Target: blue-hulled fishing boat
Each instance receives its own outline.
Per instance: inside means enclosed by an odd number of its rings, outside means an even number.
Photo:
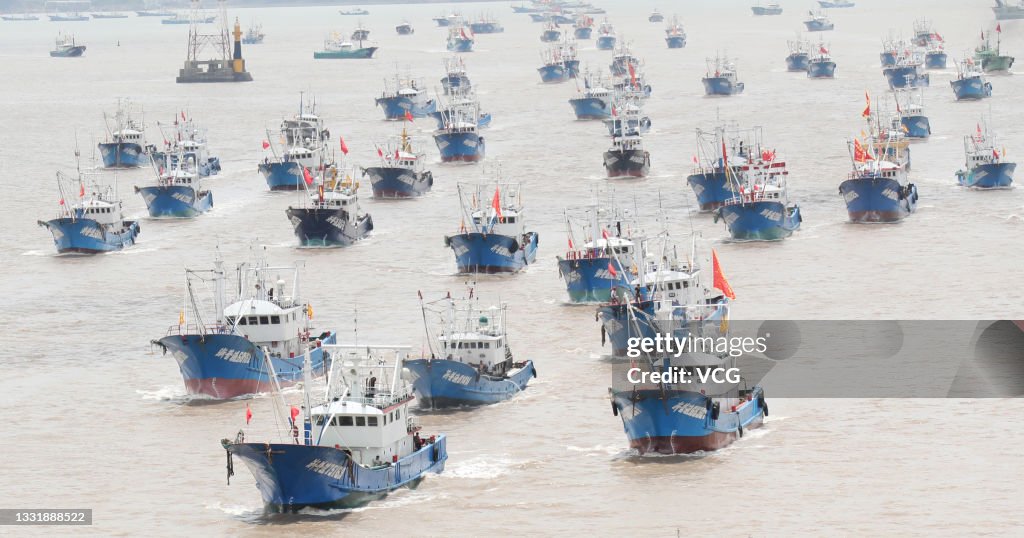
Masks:
[[[767,241],[780,240],[790,236],[799,228],[802,221],[799,206],[790,203],[787,182],[788,172],[785,161],[776,157],[776,150],[762,147],[759,127],[752,131],[756,138],[743,146],[744,153],[738,156],[742,163],[734,167],[729,167],[726,156],[724,167],[728,179],[733,185],[732,189],[734,196],[728,199],[716,210],[714,221],[724,220],[732,239],[743,241]]]
[[[587,15],[578,16],[574,25],[574,37],[579,40],[588,40],[592,38],[594,22],[593,18]]]
[[[846,204],[850,221],[856,223],[882,223],[897,222],[914,212],[918,203],[918,192],[915,185],[907,181],[910,159],[908,143],[900,126],[883,125],[877,113],[870,113],[870,101],[866,110],[870,132],[866,141],[855,138],[848,143],[853,170],[838,188]]]
[[[854,7],[855,3],[848,0],[817,0],[821,8],[849,8]]]
[[[436,111],[437,107],[436,102],[429,98],[426,88],[419,82],[411,78],[396,74],[393,80],[385,79],[385,87],[380,97],[375,99],[375,104],[383,109],[387,121],[405,121],[409,115],[415,118],[426,117]]]
[[[105,141],[98,144],[98,148],[105,168],[135,168],[151,163],[150,154],[155,148],[151,145],[146,143],[144,122],[134,119],[133,108],[128,100],[119,99],[117,111],[113,118],[109,118],[104,113],[104,120],[106,131]],[[113,119],[113,127],[109,122]]]
[[[924,53],[919,50],[904,50],[897,53],[896,62],[892,67],[883,69],[883,73],[886,78],[890,88],[908,88],[927,87],[930,83],[930,77],[924,66]]]
[[[58,34],[56,39],[55,46],[49,53],[51,57],[81,57],[86,50],[86,46],[76,43],[74,36],[69,34]]]
[[[600,72],[587,71],[583,76],[584,88],[580,90],[576,97],[568,100],[573,109],[576,119],[581,120],[605,119],[611,116],[613,96],[606,80],[601,76]]]
[[[766,16],[781,15],[783,11],[782,7],[777,3],[769,3],[763,6],[758,3],[750,8],[754,16]]]
[[[421,407],[435,409],[458,406],[491,404],[510,399],[526,389],[529,380],[538,374],[532,360],[517,360],[512,353],[505,323],[507,304],[482,308],[476,305],[472,296],[463,300],[451,299],[450,294],[445,299],[421,304],[429,352],[429,356],[404,360],[402,365],[410,371],[414,391]]]
[[[542,82],[547,84],[554,83],[560,83],[569,80],[569,73],[561,56],[561,47],[555,44],[540,52],[543,65],[537,69]]]
[[[630,281],[633,269],[643,264],[643,245],[642,231],[633,217],[627,214],[612,203],[607,206],[596,204],[589,207],[565,211],[568,248],[563,254],[557,257],[559,273],[566,286],[569,300],[574,303],[609,302],[616,288],[628,290],[632,288]]]
[[[134,244],[140,231],[139,222],[124,219],[122,202],[118,196],[115,186],[102,185],[97,181],[98,176],[86,176],[79,168],[75,178],[60,172],[56,176],[60,198],[58,202],[59,210],[56,218],[46,221],[38,221],[39,225],[49,230],[53,237],[54,244],[59,254],[93,254],[121,250]]]
[[[639,130],[627,130],[620,136],[612,136],[612,147],[605,151],[603,155],[604,167],[609,178],[620,178],[624,177],[639,178],[646,177],[649,172],[651,163],[650,154],[644,147],[642,137]]]
[[[620,137],[632,132],[640,134],[645,134],[650,130],[652,123],[649,117],[643,114],[639,101],[635,99],[629,99],[619,98],[613,103],[611,116],[603,121],[608,130],[609,136],[616,137]]]
[[[803,22],[808,32],[815,32],[830,31],[834,29],[834,23],[829,19],[825,13],[818,11],[820,12],[809,11],[809,19]]]
[[[988,82],[982,69],[970,58],[964,58],[958,65],[958,72],[956,78],[949,81],[957,101],[972,100],[978,100],[992,96],[992,84]]]
[[[789,54],[786,58],[786,63],[787,71],[796,72],[806,72],[807,70],[810,57],[810,43],[806,40],[797,39],[788,41]]]
[[[562,37],[562,32],[559,25],[554,22],[548,22],[545,26],[540,37],[540,41],[547,43],[558,42]]]
[[[829,79],[835,78],[836,63],[830,54],[829,50],[823,43],[819,43],[816,52],[811,55],[808,63],[807,74],[808,78]]]
[[[309,169],[305,170],[304,192],[300,191],[298,204],[287,207],[286,213],[301,247],[347,247],[367,237],[374,228],[372,217],[362,212],[358,200],[358,183],[353,181],[352,175],[348,170],[334,166],[327,166],[321,163],[322,174],[314,176]]]
[[[617,40],[616,34],[614,28],[606,18],[599,26],[598,31],[598,36],[596,42],[596,48],[599,50],[614,50],[616,46]]]
[[[158,169],[154,184],[135,188],[135,192],[141,195],[146,204],[150,217],[157,218],[192,218],[207,212],[213,208],[212,192],[202,189],[201,178],[197,172],[190,171],[182,166],[185,161],[183,154],[177,155],[177,167],[172,163],[170,155],[165,153],[163,162],[153,164]]]
[[[441,155],[442,162],[476,162],[482,160],[487,152],[484,138],[479,132],[485,122],[480,112],[480,104],[471,93],[454,96],[439,112],[438,120],[441,125],[433,134],[437,146]],[[488,115],[486,123],[490,123]]]
[[[457,272],[462,273],[514,273],[522,270],[535,261],[538,242],[538,233],[527,230],[524,220],[519,184],[503,183],[499,181],[496,185],[492,196],[488,194],[490,185],[459,185],[460,201],[462,208],[462,220],[458,234],[445,237],[445,245],[451,248],[456,258]]]
[[[287,430],[279,432],[278,441],[246,440],[244,428],[233,438],[220,441],[228,457],[228,479],[233,475],[233,458],[240,458],[252,473],[267,510],[273,512],[297,512],[305,508],[326,509],[360,507],[399,488],[417,486],[426,475],[442,473],[447,457],[445,435],[425,435],[408,410],[414,398],[412,387],[400,373],[408,348],[400,346],[328,345],[323,349],[333,357],[327,390],[314,396],[306,375],[301,408],[285,406],[282,397],[278,416],[288,417]],[[304,372],[312,370],[307,356]]]
[[[308,171],[317,171],[326,159],[326,143],[330,135],[316,109],[315,100],[307,104],[300,97],[300,112],[293,117],[282,122],[280,132],[282,144],[280,148],[273,144],[273,137],[268,132],[263,144],[264,150],[270,150],[273,158],[267,155],[257,168],[265,179],[270,190],[301,190],[306,188]]]
[[[638,71],[642,62],[632,51],[629,42],[621,41],[616,49],[610,67],[611,74],[615,77],[622,77],[627,76],[632,72]]]
[[[1001,152],[997,149],[994,135],[990,135],[987,124],[982,129],[982,124],[978,123],[975,135],[964,136],[965,161],[964,168],[956,172],[957,181],[959,185],[973,189],[1011,189],[1016,163],[1005,160],[1006,152],[1004,147]]]
[[[453,56],[444,59],[445,71],[445,76],[441,80],[442,89],[445,95],[449,95],[457,91],[467,91],[472,89],[472,84],[470,79],[467,74],[464,62],[460,56]]]
[[[745,86],[743,82],[739,82],[734,62],[720,56],[713,59],[708,59],[706,75],[702,79],[706,95],[715,95],[726,96],[738,94],[743,92]]]
[[[374,198],[409,198],[418,197],[429,191],[433,184],[432,172],[426,169],[425,153],[414,151],[408,131],[403,128],[398,144],[389,144],[382,147],[378,146],[377,151],[380,161],[379,165],[362,169],[363,175],[370,176]]]
[[[674,15],[672,20],[666,29],[666,43],[668,48],[674,49],[685,48],[687,36],[682,24],[679,20],[678,16]]]
[[[916,90],[910,89],[893,90],[900,127],[904,132],[906,137],[912,139],[925,139],[929,138],[931,131],[929,117],[925,114],[923,105],[924,91],[922,87]]]
[[[152,161],[167,168],[175,167],[197,174],[201,177],[206,177],[216,175],[221,171],[221,165],[218,157],[210,156],[205,131],[197,126],[192,117],[187,117],[183,111],[180,120],[176,117],[172,125],[166,131],[163,124],[157,123],[164,140],[163,149],[152,152]],[[164,163],[169,157],[170,163]]]
[[[466,25],[462,19],[458,18],[450,24],[447,41],[447,50],[451,52],[456,52],[463,53],[472,51],[475,41],[471,33],[471,31],[467,33]]]
[[[495,19],[487,15],[481,15],[481,17],[476,21],[470,23],[470,28],[473,34],[491,34],[504,32],[503,26]]]

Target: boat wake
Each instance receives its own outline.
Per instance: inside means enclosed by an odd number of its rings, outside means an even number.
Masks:
[[[505,476],[515,471],[527,468],[531,462],[522,460],[515,460],[502,456],[493,457],[483,456],[478,456],[471,458],[457,461],[451,457],[444,473],[436,477],[440,479],[473,479],[490,480]]]

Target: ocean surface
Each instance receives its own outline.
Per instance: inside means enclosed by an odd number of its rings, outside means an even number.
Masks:
[[[482,35],[464,61],[494,125],[485,131],[488,157],[485,165],[441,165],[426,119],[412,127],[432,164],[436,185],[429,195],[413,201],[373,201],[365,181],[361,205],[376,223],[372,238],[348,249],[299,250],[284,210],[298,195],[269,192],[256,167],[267,131],[298,110],[300,91],[315,98],[333,136],[344,136],[353,166],[376,162],[375,146],[400,132],[372,101],[398,69],[439,88],[446,35],[430,21],[451,5],[372,6],[369,17],[342,17],[331,7],[236,9],[229,16],[263,23],[266,43],[243,48],[254,83],[181,86],[173,81],[184,59],[188,27],[135,18],[80,23],[0,22],[0,231],[0,419],[3,423],[0,508],[94,508],[94,524],[73,533],[104,535],[634,535],[1009,535],[1021,532],[1021,400],[883,399],[768,399],[772,413],[765,426],[723,451],[698,457],[636,457],[606,399],[612,369],[591,306],[568,306],[554,258],[565,248],[563,209],[589,203],[594,185],[612,186],[620,199],[634,199],[651,223],[661,215],[681,245],[694,233],[705,258],[715,248],[737,297],[732,317],[754,319],[1023,319],[1024,189],[974,193],[955,186],[954,172],[963,162],[963,138],[987,117],[1011,160],[1024,155],[1024,78],[990,76],[995,95],[985,102],[955,103],[948,82],[955,64],[994,23],[989,1],[859,0],[854,9],[832,10],[836,30],[821,34],[839,66],[836,80],[813,80],[785,70],[786,42],[799,32],[811,2],[785,1],[779,17],[752,17],[748,1],[596,1],[641,57],[654,92],[646,107],[654,128],[644,139],[653,161],[649,179],[605,180],[601,154],[611,144],[601,123],[575,121],[569,103],[576,84],[540,84],[541,25],[499,3],[457,5],[468,17],[490,12],[507,28],[504,34]],[[186,397],[175,361],[149,345],[176,323],[183,299],[185,267],[207,268],[218,245],[229,265],[246,259],[253,244],[265,246],[271,264],[305,263],[302,287],[320,329],[336,329],[345,341],[424,345],[417,295],[463,294],[468,281],[486,301],[508,301],[512,351],[536,362],[539,378],[514,400],[484,408],[421,415],[425,432],[447,432],[450,458],[445,473],[358,510],[267,517],[250,473],[241,465],[228,487],[221,440],[245,426],[245,407],[254,409],[248,438],[269,438],[275,427],[270,396],[211,404]],[[152,221],[132,187],[150,180],[150,170],[113,172],[129,215],[142,219],[139,243],[123,252],[89,257],[56,257],[49,233],[36,223],[57,213],[56,170],[74,171],[76,142],[89,168],[104,131],[103,112],[112,113],[123,96],[144,107],[150,142],[161,141],[154,122],[170,123],[183,109],[205,127],[225,172],[205,183],[214,193],[214,211],[191,221]],[[883,38],[891,32],[909,37],[919,17],[928,17],[947,42],[951,69],[932,73],[925,101],[934,136],[913,146],[912,180],[921,190],[919,211],[897,225],[848,225],[838,186],[851,167],[845,140],[861,132],[865,89],[881,102],[886,85],[877,61]],[[802,206],[804,227],[789,240],[767,244],[730,244],[723,224],[695,211],[695,198],[686,183],[697,127],[712,128],[717,119],[764,127],[766,142],[789,162],[791,197]],[[456,183],[483,180],[498,161],[506,180],[522,182],[528,228],[540,232],[539,260],[519,275],[469,278],[455,274],[454,257],[442,240],[460,225]],[[372,61],[313,61],[329,30],[350,31],[360,19],[382,50]],[[706,98],[700,82],[708,56],[734,56],[747,93],[732,98]],[[680,16],[689,36],[686,49],[667,50],[662,25],[646,22],[652,8]],[[47,54],[59,29],[71,31],[89,48],[81,59],[50,59]],[[1024,57],[1024,21],[1003,21],[1003,49]],[[605,69],[612,53],[594,50],[592,40],[580,45],[584,66]],[[397,36],[392,28],[404,19],[416,26],[414,36]]]

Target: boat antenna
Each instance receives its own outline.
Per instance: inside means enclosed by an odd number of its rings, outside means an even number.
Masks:
[[[355,340],[354,344],[358,346],[358,306],[357,302],[354,306],[353,319],[353,331]]]

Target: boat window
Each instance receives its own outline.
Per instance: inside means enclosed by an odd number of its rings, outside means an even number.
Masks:
[[[247,325],[247,318],[243,317],[239,318],[237,325]]]
[[[280,324],[280,316],[271,316],[270,319],[271,324]]]
[[[374,416],[371,416],[367,417],[367,426],[378,426],[378,418]]]
[[[317,426],[321,426],[324,424],[325,420],[325,416],[321,415],[317,415],[316,417],[315,415],[315,423]]]
[[[234,320],[236,319],[232,316],[228,316],[227,315],[226,320],[228,324],[234,324]]]
[[[355,418],[355,425],[358,426],[365,426],[366,424],[366,417],[360,416],[356,417]]]
[[[477,342],[473,342],[469,344],[471,349],[476,349],[477,347]]]
[[[485,349],[489,349],[490,348],[490,344],[489,342],[486,342],[482,344]]]
[[[390,415],[386,414],[383,417],[383,425],[387,425],[389,416]]]
[[[251,325],[256,325],[258,324],[258,320],[257,316],[248,316],[248,324]]]
[[[341,416],[340,419],[339,424],[342,426],[352,426],[353,424],[353,417],[349,416]]]
[[[260,316],[259,321],[260,324],[264,325],[269,324],[269,317],[267,316]]]

